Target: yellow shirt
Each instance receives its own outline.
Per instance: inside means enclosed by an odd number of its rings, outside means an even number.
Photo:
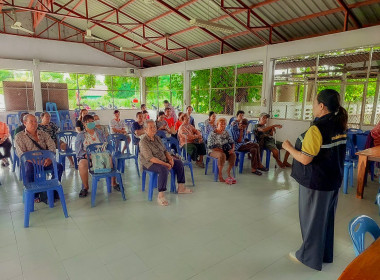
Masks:
[[[306,155],[312,157],[316,156],[319,152],[321,148],[322,144],[322,136],[320,131],[317,126],[314,125],[310,127],[306,133],[303,141],[302,146],[301,152]]]

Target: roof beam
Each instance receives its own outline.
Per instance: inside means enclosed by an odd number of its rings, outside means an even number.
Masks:
[[[166,3],[165,1],[161,0],[155,0],[159,3],[168,9],[174,11],[174,13],[175,13],[184,19],[188,21],[191,19],[185,15],[181,12],[179,11],[175,8]],[[229,43],[225,41],[221,38],[210,31],[202,27],[199,28],[204,31],[204,32],[218,40],[225,45],[229,47],[233,50],[238,51],[238,49]]]
[[[344,9],[346,14],[350,17],[351,17],[353,21],[356,26],[356,27],[361,28],[362,26],[362,25],[358,19],[355,15],[350,9],[344,1],[345,0],[337,0],[340,6]],[[346,19],[344,25],[347,31],[348,27],[348,24],[346,24]],[[348,19],[347,20],[348,22]]]
[[[3,0],[0,0],[0,12],[2,12],[2,7],[4,3]]]
[[[129,41],[134,42],[133,40],[112,29],[99,22],[95,22],[95,24],[104,29],[117,35],[119,35],[123,38]],[[162,55],[150,48],[145,46],[143,46],[144,48],[149,50],[159,55]],[[74,14],[79,17],[83,17],[82,15],[74,11],[70,11]],[[170,58],[165,56],[166,59],[173,62],[177,62],[176,61]],[[61,7],[63,6],[57,3],[55,1],[54,4],[55,5],[59,7]],[[65,10],[69,10],[70,9],[64,8]]]
[[[251,9],[255,9],[269,4],[280,1],[278,0],[266,0],[264,1],[263,1],[259,3],[255,4],[251,6]]]
[[[54,0],[36,0],[38,1],[35,8],[39,10],[45,11],[49,11],[49,8],[47,7],[52,7],[52,4]],[[38,12],[33,14],[33,28],[36,29],[37,27],[44,18],[46,14],[44,13],[38,13]],[[31,1],[29,5],[32,4],[33,1]]]

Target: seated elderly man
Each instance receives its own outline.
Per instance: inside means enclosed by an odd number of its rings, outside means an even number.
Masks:
[[[22,154],[29,151],[46,150],[51,150],[55,155],[56,149],[56,143],[52,139],[49,134],[41,130],[38,130],[38,125],[36,117],[33,115],[29,114],[24,117],[25,130],[18,133],[15,137],[15,146],[18,157],[21,157]],[[30,182],[34,180],[33,164],[29,162],[26,162],[24,171],[28,182]],[[61,181],[63,170],[63,166],[57,162],[58,176],[59,181]],[[52,169],[52,163],[50,159],[47,159],[44,164],[46,170]]]
[[[169,172],[172,168],[177,176],[178,188],[178,194],[185,194],[193,192],[185,186],[185,180],[184,167],[182,161],[177,159],[174,159],[166,149],[159,136],[156,135],[156,126],[154,120],[148,120],[144,123],[145,133],[146,134],[141,137],[139,145],[140,152],[139,157],[141,164],[145,170],[152,171],[158,173],[158,205],[167,206],[168,202],[165,197],[166,186]]]

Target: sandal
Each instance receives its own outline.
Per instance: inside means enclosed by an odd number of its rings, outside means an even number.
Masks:
[[[226,184],[232,185],[230,184],[236,184],[236,182],[237,182],[235,178],[231,177],[229,177],[225,180]]]
[[[164,198],[159,198],[158,196],[157,201],[160,206],[168,206],[169,205],[168,201]]]
[[[190,189],[185,187],[184,189],[180,191],[178,189],[178,194],[191,194],[192,193],[192,189],[191,191]]]
[[[115,184],[117,185],[113,186],[113,189],[120,192],[121,191],[120,188],[119,184]]]
[[[267,168],[263,167],[261,168],[256,168],[259,170],[264,172],[268,172],[270,170]]]
[[[82,189],[79,194],[79,197],[83,198],[87,196],[88,194],[88,190],[86,189]]]
[[[260,176],[263,174],[259,171],[257,170],[253,172],[250,172],[254,174]]]

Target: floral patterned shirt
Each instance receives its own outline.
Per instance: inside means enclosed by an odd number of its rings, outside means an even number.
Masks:
[[[39,124],[38,126],[38,130],[40,130],[44,131],[49,134],[52,139],[56,144],[57,140],[57,133],[61,132],[60,131],[60,129],[55,123],[51,122],[49,124],[45,125]]]

